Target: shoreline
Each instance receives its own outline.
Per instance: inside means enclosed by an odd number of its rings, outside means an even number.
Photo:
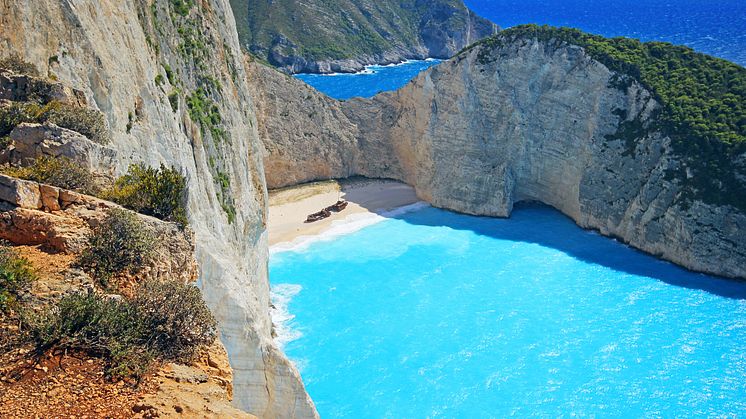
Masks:
[[[294,73],[290,73],[293,77],[302,76],[341,76],[345,75],[350,76],[369,74],[373,74],[376,69],[395,67],[417,62],[430,62],[437,61],[442,62],[447,60],[445,59],[429,57],[422,59],[404,59],[398,62],[374,64],[366,64],[362,69],[355,71],[321,72],[306,72],[306,71]]]
[[[269,65],[293,77],[300,75],[353,75],[365,72],[367,68],[376,66],[380,67],[401,65],[408,62],[425,61],[446,61],[453,57],[420,56],[421,55],[401,55],[391,59],[384,58],[380,59],[360,57],[356,59],[352,59],[312,61],[296,69],[291,65],[284,65],[271,64]]]
[[[268,228],[270,253],[298,248],[318,239],[322,235],[332,232],[333,237],[347,233],[385,219],[387,214],[394,213],[400,209],[418,205],[426,205],[417,198],[414,188],[398,181],[360,178],[339,181],[335,180],[305,184],[269,191],[269,207]],[[339,199],[347,200],[349,204],[346,209],[338,213],[332,213],[331,217],[312,223],[305,223],[306,217],[310,214],[335,203]]]

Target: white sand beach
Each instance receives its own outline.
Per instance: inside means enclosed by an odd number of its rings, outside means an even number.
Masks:
[[[367,179],[360,179],[318,182],[270,191],[270,205],[268,226],[270,247],[279,243],[291,242],[302,236],[315,236],[329,229],[334,221],[343,220],[350,215],[365,213],[378,213],[418,202],[414,189],[407,185],[396,181]],[[326,219],[312,223],[305,223],[307,216],[335,203],[339,199],[347,200],[349,204],[346,209]]]

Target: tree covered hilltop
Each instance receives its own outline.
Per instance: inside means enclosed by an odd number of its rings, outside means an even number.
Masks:
[[[417,58],[448,58],[466,45],[497,32],[497,26],[475,14],[465,6],[462,0],[418,0],[361,2],[349,0],[312,0],[301,2],[289,0],[231,0],[242,45],[253,54],[286,71],[301,72],[357,71],[367,64],[379,64]]]
[[[662,107],[651,121],[627,120],[626,115],[620,114],[619,131],[609,139],[625,139],[633,153],[634,141],[656,130],[671,138],[674,151],[682,157],[682,164],[678,171],[669,173],[684,183],[686,193],[681,196],[683,204],[695,197],[716,205],[731,205],[746,211],[746,69],[729,61],[696,52],[688,47],[662,42],[646,42],[624,37],[608,38],[583,32],[577,29],[535,25],[531,24],[513,27],[469,46],[463,52],[480,47],[478,60],[485,65],[500,58],[493,51],[522,39],[534,39],[548,43],[577,45],[582,48],[593,58],[619,74],[619,78],[612,82],[620,89],[626,89],[633,79],[651,91]]]

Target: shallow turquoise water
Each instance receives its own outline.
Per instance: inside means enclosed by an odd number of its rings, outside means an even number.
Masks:
[[[379,418],[554,416],[743,416],[746,412],[746,285],[691,273],[635,251],[615,241],[581,230],[559,213],[546,207],[530,206],[517,209],[509,220],[464,216],[430,208],[402,215],[332,241],[314,243],[304,251],[273,254],[269,267],[278,310],[294,316],[280,327],[284,338],[296,333],[284,349],[297,364],[322,417]]]

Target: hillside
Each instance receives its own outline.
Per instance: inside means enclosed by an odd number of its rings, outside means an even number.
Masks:
[[[347,72],[358,71],[366,64],[382,64],[429,57],[448,58],[464,47],[497,31],[495,25],[471,12],[460,0],[438,0],[434,1],[414,0],[394,1],[390,0],[368,1],[336,0],[331,1],[313,0],[302,2],[287,0],[231,0],[242,45],[253,54],[288,72]]]

